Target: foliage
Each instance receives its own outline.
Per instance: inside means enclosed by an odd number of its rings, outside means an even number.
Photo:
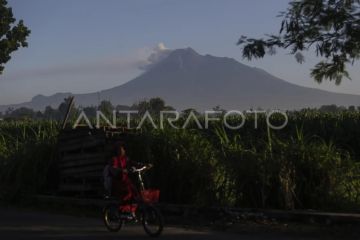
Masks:
[[[12,199],[20,194],[39,192],[52,188],[48,185],[56,175],[53,163],[56,155],[56,138],[58,131],[57,123],[52,121],[42,122],[35,121],[31,122],[23,121],[25,122],[0,122],[0,186],[2,190],[0,198],[5,198]]]
[[[247,116],[244,127],[236,131],[229,130],[220,125],[210,125],[210,129],[172,129],[167,126],[163,129],[144,128],[142,133],[128,142],[130,157],[135,160],[154,164],[155,168],[148,176],[152,186],[161,188],[161,200],[170,203],[193,204],[210,206],[219,205],[245,207],[291,209],[296,208],[335,210],[360,210],[360,113],[356,111],[321,112],[316,110],[304,110],[297,112],[288,112],[289,122],[285,129],[275,131],[267,128],[265,115],[258,115],[257,128],[254,127],[254,116]],[[14,194],[25,192],[54,192],[56,188],[56,168],[53,161],[56,151],[57,122],[47,121],[1,121],[0,126],[0,186],[3,191],[10,188]],[[272,122],[281,121],[281,116],[274,115]],[[235,117],[232,121],[238,121]]]
[[[106,116],[112,116],[113,110],[114,110],[114,106],[112,105],[110,101],[102,101],[98,107],[98,111],[99,110]]]
[[[152,98],[148,100],[144,100],[140,101],[137,103],[133,104],[132,109],[136,109],[140,114],[144,114],[147,110],[151,114],[159,115],[159,112],[162,111],[168,110],[172,110],[174,109],[170,106],[166,106],[164,100],[158,97],[154,98]]]
[[[30,33],[28,29],[24,24],[21,19],[16,25],[16,20],[13,15],[11,8],[7,6],[7,0],[0,0],[0,76],[4,69],[4,64],[8,62],[11,58],[11,53],[17,50],[21,47],[27,47],[28,45],[26,39]]]
[[[271,54],[275,53],[276,48],[290,49],[290,53],[294,55],[297,61],[301,63],[305,60],[301,53],[314,47],[316,55],[326,59],[319,62],[311,72],[312,77],[319,83],[325,80],[334,80],[337,85],[341,83],[341,80],[345,77],[349,78],[349,74],[346,70],[346,63],[352,63],[360,57],[360,15],[359,11],[360,5],[360,0],[292,0],[288,9],[279,15],[284,18],[281,25],[279,35],[269,35],[267,39],[254,39],[243,36],[238,40],[238,45],[243,45],[243,57],[250,60],[253,58],[262,58],[267,52]]]

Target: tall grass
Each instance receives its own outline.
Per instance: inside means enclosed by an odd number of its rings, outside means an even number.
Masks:
[[[2,198],[7,198],[12,199],[19,194],[32,193],[43,190],[48,186],[49,180],[51,178],[50,169],[56,153],[56,138],[58,131],[58,123],[49,121],[41,121],[37,122],[0,122],[0,186],[2,189]]]
[[[150,177],[151,182],[161,189],[162,200],[167,202],[206,205],[221,205],[243,207],[274,208],[286,209],[303,208],[341,210],[360,210],[360,112],[344,112],[333,114],[322,113],[315,111],[288,112],[289,124],[283,130],[273,130],[267,127],[265,116],[260,115],[257,123],[258,127],[254,129],[254,116],[247,116],[245,126],[239,130],[233,131],[225,128],[220,124],[213,124],[208,130],[192,128],[188,129],[172,129],[166,126],[164,130],[145,127],[140,135],[129,142],[129,155],[135,160],[154,163],[155,167]],[[0,185],[2,189],[9,188],[15,193],[32,192],[47,192],[56,190],[56,169],[53,164],[56,154],[56,138],[59,125],[55,122],[0,122]],[[283,123],[281,117],[275,115],[271,122]]]

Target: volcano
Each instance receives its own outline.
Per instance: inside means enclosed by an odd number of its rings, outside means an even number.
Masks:
[[[216,106],[226,109],[232,109],[243,110],[260,108],[265,109],[286,109],[290,110],[332,104],[347,106],[352,105],[360,106],[360,96],[355,95],[335,93],[317,89],[299,86],[278,78],[261,69],[247,66],[231,58],[199,54],[191,48],[173,50],[164,59],[153,65],[139,76],[119,86],[93,93],[83,94],[74,94],[77,105],[87,106],[98,105],[99,100],[110,100],[113,104],[130,105],[140,100],[155,97],[161,97],[170,105],[177,109],[194,108],[198,110],[211,109]],[[59,93],[51,96],[36,96],[29,102],[11,106],[16,107],[24,106],[39,110],[43,110],[46,106],[51,105],[56,108],[66,96],[72,93]],[[2,106],[1,111],[10,106]]]

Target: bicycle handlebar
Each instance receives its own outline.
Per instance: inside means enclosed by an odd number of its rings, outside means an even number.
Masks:
[[[140,168],[138,168],[132,167],[131,170],[133,173],[137,173],[142,172],[149,169],[153,167],[150,163],[149,165],[146,165]]]

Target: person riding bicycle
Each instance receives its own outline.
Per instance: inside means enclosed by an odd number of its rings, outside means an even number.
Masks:
[[[114,145],[115,149],[115,154],[104,169],[104,186],[107,191],[108,197],[112,196],[120,199],[120,201],[109,201],[103,209],[103,220],[108,230],[112,232],[119,231],[125,222],[141,222],[145,231],[149,236],[154,237],[159,236],[163,229],[163,218],[160,210],[152,203],[157,203],[159,199],[160,190],[156,189],[150,189],[146,188],[141,174],[153,167],[151,164],[141,164],[130,161],[126,154],[124,143],[119,142]],[[132,176],[137,177],[138,182],[135,187],[129,175],[131,174]]]
[[[130,160],[126,154],[126,150],[124,142],[117,142],[114,146],[115,151],[114,155],[106,166],[105,166],[103,174],[104,178],[104,185],[106,193],[106,198],[113,196],[120,196],[122,201],[130,201],[137,197],[137,192],[134,185],[129,176],[129,168],[139,166],[139,163],[134,162]]]

